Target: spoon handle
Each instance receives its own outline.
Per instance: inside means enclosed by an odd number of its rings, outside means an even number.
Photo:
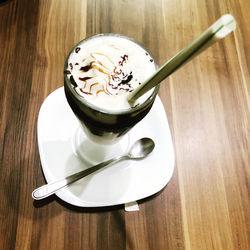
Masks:
[[[58,191],[62,188],[69,185],[86,176],[104,167],[112,165],[124,159],[126,159],[126,156],[121,156],[123,157],[119,157],[111,159],[96,165],[90,168],[81,171],[66,177],[60,180],[44,185],[36,189],[32,192],[32,196],[35,200],[39,200],[47,197],[53,194]]]
[[[172,58],[163,65],[158,71],[132,92],[129,94],[127,99],[130,105],[132,106],[138,98],[165,79],[167,77],[193,58],[217,41],[223,38],[231,32],[236,28],[236,23],[233,16],[228,14],[224,15],[213,24],[198,37],[190,43]]]

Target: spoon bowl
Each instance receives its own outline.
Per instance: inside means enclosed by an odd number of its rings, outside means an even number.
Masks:
[[[148,154],[152,152],[155,146],[155,144],[153,140],[149,138],[142,138],[134,143],[132,147],[130,149],[128,153],[129,158],[134,160],[139,159],[145,158]]]

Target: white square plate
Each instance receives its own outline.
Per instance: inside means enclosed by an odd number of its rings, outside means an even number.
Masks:
[[[142,137],[149,137],[153,139],[155,143],[155,150],[146,158],[139,161],[124,161],[94,173],[64,188],[56,193],[57,196],[66,202],[76,206],[85,207],[98,207],[122,204],[138,200],[153,195],[162,189],[169,181],[173,173],[175,161],[173,145],[167,119],[164,108],[158,95],[154,104],[148,115],[132,129],[128,134],[127,144],[132,145],[134,142]],[[90,166],[89,162],[84,161],[78,154],[75,149],[75,138],[79,131],[79,123],[68,105],[64,92],[64,88],[62,87],[53,92],[47,97],[42,105],[39,113],[37,130],[39,151],[41,160],[42,169],[47,182],[49,183],[81,170]],[[83,143],[82,147],[87,147]]]

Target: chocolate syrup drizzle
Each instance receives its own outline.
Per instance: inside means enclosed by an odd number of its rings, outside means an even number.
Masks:
[[[87,81],[94,78],[89,76],[85,77],[79,77],[78,79],[84,82],[83,88],[79,88],[82,93],[88,95],[93,95],[94,93],[97,95],[102,92],[108,95],[112,95],[108,89],[110,87],[118,92],[112,94],[117,95],[119,91],[132,92],[133,88],[131,85],[131,81],[133,78],[133,74],[132,70],[128,75],[123,70],[124,65],[128,60],[128,55],[124,54],[121,59],[113,69],[112,71],[105,66],[96,58],[94,54],[91,54],[92,61],[88,65],[82,66],[78,62],[74,65],[80,65],[79,71],[83,72],[87,72],[93,69],[97,70],[101,73],[106,75],[107,79],[106,84],[102,84],[98,82],[94,82],[87,89]],[[70,76],[70,80],[75,90],[78,86],[72,74],[73,64],[69,63],[68,69],[64,73]],[[96,91],[93,91],[93,86],[97,86],[100,88]],[[75,53],[79,52],[80,48],[79,47],[75,49]],[[100,53],[95,53],[106,57],[110,61],[108,57]],[[111,81],[112,78],[112,83]]]

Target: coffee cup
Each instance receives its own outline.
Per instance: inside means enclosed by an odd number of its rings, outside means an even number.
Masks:
[[[149,51],[142,45],[130,38],[121,35],[113,34],[100,34],[85,39],[79,42],[70,52],[66,60],[64,68],[64,87],[67,100],[72,110],[78,119],[84,132],[90,140],[98,144],[109,145],[117,142],[148,114],[153,104],[159,89],[158,85],[150,92],[141,97],[132,108],[126,101],[126,96],[156,71],[157,65]]]

